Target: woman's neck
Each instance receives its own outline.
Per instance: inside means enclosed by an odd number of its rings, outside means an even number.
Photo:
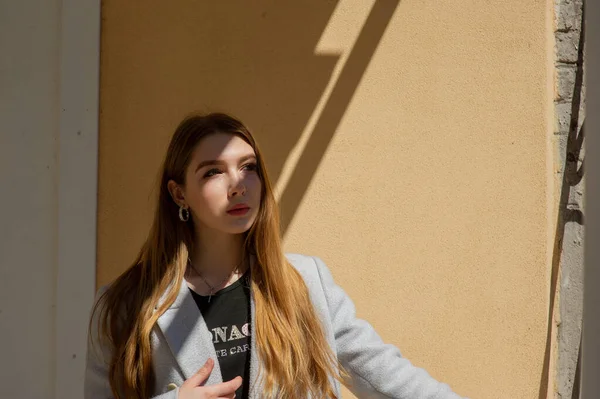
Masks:
[[[243,252],[244,238],[242,234],[235,235],[216,232],[198,233],[195,235],[198,237],[191,260],[192,267],[205,278],[218,279],[231,273],[237,268],[240,273],[244,272]]]

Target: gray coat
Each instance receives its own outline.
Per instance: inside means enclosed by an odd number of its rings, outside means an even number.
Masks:
[[[351,378],[347,383],[351,391],[359,398],[436,399],[460,399],[446,384],[437,382],[424,370],[412,365],[395,346],[384,343],[369,323],[356,317],[353,302],[334,281],[327,267],[319,258],[289,253],[286,257],[304,278],[314,307],[323,325],[326,338],[334,353]],[[181,289],[175,301],[159,319],[151,335],[154,371],[156,376],[153,399],[177,399],[179,388],[184,381],[200,369],[210,356],[214,361],[214,368],[206,385],[223,382],[211,335],[186,284],[182,284]],[[94,331],[98,320],[94,320],[92,326],[92,339],[99,350],[94,350],[88,345],[84,399],[108,399],[112,397],[108,381],[106,361],[110,355],[108,349],[98,346]],[[259,363],[254,336],[251,336],[250,398],[260,399],[261,383],[256,383],[259,371]],[[253,332],[254,305],[252,301],[251,310]],[[336,381],[335,388],[340,397],[340,385]]]

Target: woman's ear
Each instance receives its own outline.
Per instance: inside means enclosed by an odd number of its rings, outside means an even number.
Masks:
[[[185,198],[183,190],[175,181],[171,180],[170,179],[167,185],[168,190],[173,200],[178,206],[186,208],[188,207],[185,201]]]

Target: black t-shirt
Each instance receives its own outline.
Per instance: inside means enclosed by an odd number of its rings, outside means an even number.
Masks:
[[[236,398],[247,398],[249,387],[249,374],[251,334],[250,327],[250,301],[249,272],[246,272],[242,277],[232,284],[214,294],[209,300],[209,296],[202,296],[191,290],[193,297],[199,308],[213,338],[213,342],[224,382],[228,381],[238,376],[242,376],[243,384],[236,392]]]

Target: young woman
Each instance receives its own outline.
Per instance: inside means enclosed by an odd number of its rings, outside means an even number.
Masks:
[[[173,136],[164,161],[156,212],[150,233],[133,264],[110,285],[100,290],[91,317],[85,384],[85,399],[108,399],[301,398],[341,398],[340,383],[344,384],[360,398],[455,399],[459,396],[402,357],[398,348],[384,343],[368,323],[356,318],[353,303],[333,280],[327,268],[319,258],[301,255],[283,255],[281,247],[278,210],[261,154],[250,132],[241,122],[225,114],[188,116],[179,126]]]

